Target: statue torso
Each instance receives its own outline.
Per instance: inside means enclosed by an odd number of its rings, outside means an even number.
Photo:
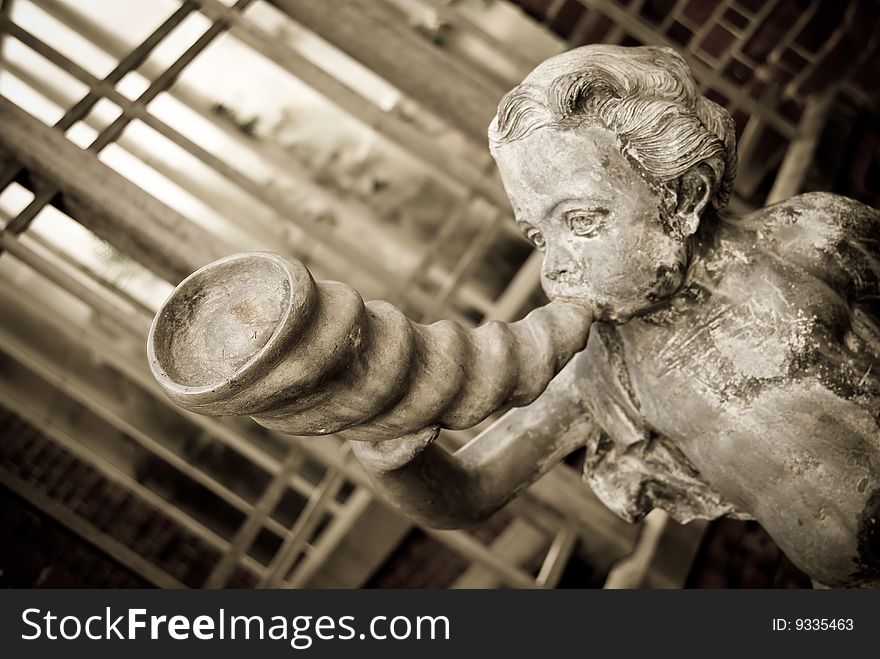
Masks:
[[[776,537],[797,537],[799,529],[837,527],[830,535],[851,544],[880,498],[880,357],[876,319],[863,302],[875,296],[877,274],[868,258],[861,267],[849,251],[859,248],[849,215],[865,212],[866,206],[838,207],[839,199],[830,195],[805,195],[733,222],[723,222],[710,244],[704,244],[688,284],[663,308],[620,326],[598,326],[587,347],[585,372],[591,407],[621,461],[640,457],[638,480],[637,496],[657,491],[647,499],[682,518],[740,512],[758,516]],[[664,483],[670,469],[684,470],[686,477]],[[669,490],[685,489],[680,498]],[[627,469],[616,469],[616,480]]]

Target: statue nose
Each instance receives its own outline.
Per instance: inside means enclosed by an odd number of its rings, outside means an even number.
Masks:
[[[568,269],[554,269],[548,270],[545,274],[546,278],[552,281],[556,281],[568,273]]]

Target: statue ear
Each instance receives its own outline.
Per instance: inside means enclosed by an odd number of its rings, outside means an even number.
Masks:
[[[712,185],[709,175],[700,167],[694,167],[678,179],[678,186],[677,203],[675,213],[676,222],[683,238],[695,233],[698,227],[701,215],[709,202],[712,189]]]

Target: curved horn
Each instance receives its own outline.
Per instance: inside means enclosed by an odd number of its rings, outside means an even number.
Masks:
[[[158,312],[149,334],[148,351],[152,372],[168,396],[185,409],[209,415],[251,415],[264,426],[292,434],[324,434],[346,430],[351,439],[376,441],[409,435],[432,427],[467,428],[506,407],[526,405],[535,399],[573,355],[584,348],[592,318],[586,307],[573,302],[554,301],[513,324],[491,322],[472,331],[448,320],[424,326],[408,320],[396,307],[384,301],[366,302],[351,287],[332,281],[315,282],[300,261],[287,257],[259,252],[232,255],[201,268],[181,283]]]

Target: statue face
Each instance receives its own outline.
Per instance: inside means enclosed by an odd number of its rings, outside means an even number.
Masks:
[[[601,127],[581,125],[570,129],[541,128],[521,139],[499,146],[494,154],[518,224],[529,239],[544,252],[542,286],[551,298],[573,298],[588,302],[598,319],[620,321],[653,307],[678,289],[687,267],[688,253],[685,236],[670,228],[676,226],[674,211],[658,192],[663,186],[650,186],[621,153],[612,133]]]

